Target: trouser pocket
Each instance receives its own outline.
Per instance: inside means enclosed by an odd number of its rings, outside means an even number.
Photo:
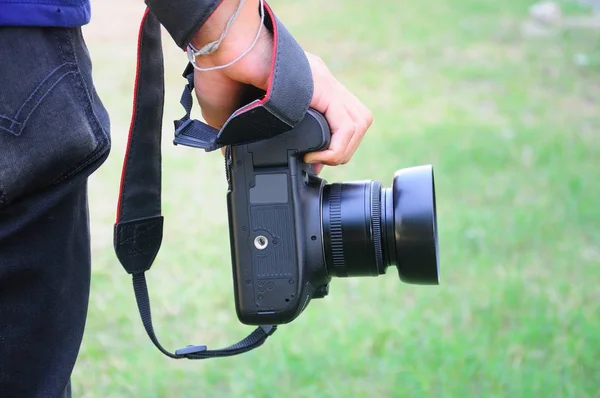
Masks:
[[[88,166],[107,153],[110,147],[108,117],[93,88],[89,57],[79,30],[58,28],[0,28],[0,209],[22,197],[60,182],[80,172],[90,173]]]

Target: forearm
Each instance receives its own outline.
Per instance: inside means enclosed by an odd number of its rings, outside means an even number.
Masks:
[[[200,45],[218,38],[229,19],[239,4],[239,0],[144,0],[151,11],[165,28],[179,47],[183,48],[192,41],[195,45]],[[241,25],[254,22],[258,9],[258,0],[246,0],[234,24]]]

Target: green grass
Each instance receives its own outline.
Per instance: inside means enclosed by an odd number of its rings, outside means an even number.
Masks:
[[[86,335],[74,376],[74,392],[83,397],[492,397],[600,397],[600,114],[598,110],[600,71],[599,30],[572,27],[543,36],[523,36],[521,29],[531,3],[522,1],[460,0],[449,3],[437,1],[274,1],[270,4],[305,48],[320,55],[339,78],[371,108],[376,120],[350,164],[323,171],[329,182],[379,178],[388,187],[395,169],[429,163],[435,166],[441,263],[441,286],[429,287],[400,284],[394,269],[383,277],[333,281],[328,298],[313,302],[297,320],[281,328],[262,348],[237,357],[204,361],[174,361],[160,354],[147,338],[137,312],[130,280],[113,254],[111,230],[130,111],[135,27],[108,39],[90,39],[98,87],[112,115],[114,150],[106,165],[92,177],[93,268],[92,295]],[[171,120],[182,115],[178,103],[185,57],[166,40],[167,100],[164,154],[164,195],[165,236],[162,249],[148,276],[157,335],[170,350],[189,344],[207,344],[214,349],[234,342],[252,329],[237,322],[234,309],[225,200],[225,180],[220,155],[171,146]],[[588,11],[573,1],[562,0],[567,15],[588,15]]]

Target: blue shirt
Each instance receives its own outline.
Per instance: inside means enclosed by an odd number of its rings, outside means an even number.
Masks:
[[[0,0],[0,26],[32,26],[73,27],[85,25],[90,21],[91,13],[90,0]]]

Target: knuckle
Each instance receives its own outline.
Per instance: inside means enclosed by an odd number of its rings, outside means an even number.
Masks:
[[[348,156],[345,150],[345,149],[336,152],[332,154],[330,160],[337,165],[345,164],[347,161]]]
[[[370,127],[373,122],[373,115],[371,111],[367,110],[365,117],[365,120],[367,128]]]
[[[360,126],[360,122],[355,122],[357,121],[353,122],[347,126],[347,130],[350,135],[352,135],[359,130]]]
[[[334,155],[333,153],[329,160],[332,163],[337,165],[342,164],[343,159],[343,155],[339,153],[335,153]]]
[[[342,165],[347,164],[350,160],[350,156],[348,155],[344,155],[346,156],[341,157],[339,164]]]
[[[369,125],[367,122],[363,120],[358,123],[357,122],[357,127],[355,131],[356,132],[363,134],[368,129]]]

